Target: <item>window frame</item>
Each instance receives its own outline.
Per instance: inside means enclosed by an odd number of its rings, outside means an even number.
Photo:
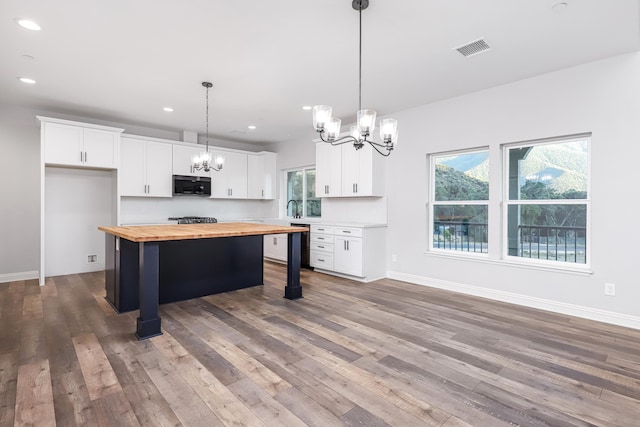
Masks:
[[[502,224],[501,231],[501,245],[502,249],[501,258],[510,263],[535,266],[544,268],[583,271],[589,271],[591,267],[591,170],[591,133],[580,134],[503,144],[501,145],[502,163],[502,181],[501,220]],[[531,147],[572,142],[585,141],[587,145],[586,177],[586,199],[538,199],[510,200],[509,195],[509,151],[516,148]],[[586,205],[585,234],[585,263],[572,262],[523,257],[509,254],[509,207],[524,205]]]
[[[440,152],[428,154],[429,174],[430,184],[428,190],[427,215],[428,221],[427,232],[428,236],[427,243],[427,252],[444,256],[459,257],[488,258],[492,248],[489,228],[491,208],[491,192],[489,189],[489,194],[486,200],[469,200],[459,201],[455,200],[441,201],[435,200],[436,192],[436,159],[445,156],[451,156],[486,152],[488,155],[488,160],[491,161],[491,152],[490,147],[486,146],[478,147]],[[479,252],[447,249],[434,247],[434,236],[435,208],[440,205],[450,205],[465,206],[469,205],[480,206],[486,206],[487,210],[487,252]],[[489,174],[489,187],[491,187],[491,174]]]
[[[280,208],[284,214],[280,216],[289,219],[296,220],[308,218],[318,219],[322,216],[307,216],[307,171],[312,170],[316,171],[317,175],[317,169],[315,165],[308,165],[305,166],[290,168],[282,170],[282,182],[281,180],[283,198],[280,204]],[[288,174],[291,172],[298,172],[298,171],[302,172],[303,181],[302,186],[303,189],[301,206],[299,206],[300,218],[294,218],[294,216],[289,216],[287,206],[288,200]],[[317,197],[320,203],[321,211],[322,213],[322,198]]]

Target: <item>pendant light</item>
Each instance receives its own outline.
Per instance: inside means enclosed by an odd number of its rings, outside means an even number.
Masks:
[[[202,86],[206,88],[206,150],[192,159],[193,163],[192,168],[195,170],[202,170],[208,173],[210,170],[219,171],[223,168],[224,158],[220,156],[215,157],[216,165],[212,167],[211,163],[212,157],[209,151],[209,90],[213,85],[209,82],[202,82]]]
[[[362,149],[365,142],[369,144],[381,155],[388,157],[397,144],[397,119],[387,118],[380,121],[380,133],[381,143],[373,141],[373,134],[375,129],[376,111],[362,108],[362,11],[368,7],[370,0],[352,0],[352,6],[359,14],[359,99],[356,126],[352,126],[350,135],[340,137],[341,129],[341,120],[332,116],[332,107],[324,105],[317,105],[313,107],[313,126],[319,134],[322,141],[334,145],[340,145],[345,143],[352,142],[356,150]]]

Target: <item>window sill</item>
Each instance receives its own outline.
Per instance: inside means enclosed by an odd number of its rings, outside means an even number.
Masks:
[[[541,271],[554,272],[576,275],[589,276],[594,273],[588,266],[575,267],[564,265],[550,265],[546,263],[542,263],[521,261],[517,259],[495,259],[489,258],[488,254],[470,253],[453,253],[441,251],[426,251],[423,255],[437,258],[461,260],[480,263],[494,265]]]

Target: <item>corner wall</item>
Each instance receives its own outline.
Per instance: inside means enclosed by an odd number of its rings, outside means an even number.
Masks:
[[[390,277],[582,316],[640,328],[640,286],[636,272],[635,200],[638,190],[635,174],[640,160],[640,52],[598,61],[452,99],[393,114],[401,127],[401,142],[387,164],[388,230],[388,268]],[[500,202],[501,188],[491,187],[492,196],[497,196],[490,206],[490,236],[492,241],[488,260],[476,261],[425,254],[427,243],[427,154],[451,150],[487,146],[490,150],[492,182],[502,173],[501,144],[582,133],[592,132],[591,158],[592,238],[590,249],[592,254],[591,274],[585,275],[516,266],[501,261],[500,236]],[[604,282],[616,283],[616,297],[604,296]],[[391,262],[392,255],[397,255],[397,262]]]

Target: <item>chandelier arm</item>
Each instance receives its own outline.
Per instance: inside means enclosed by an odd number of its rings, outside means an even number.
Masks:
[[[322,142],[329,143],[333,146],[341,145],[349,142],[356,143],[358,142],[358,139],[350,135],[347,135],[337,139],[333,141],[330,141],[324,138],[325,131],[320,131],[319,134],[320,134],[320,138]]]
[[[387,152],[385,153],[380,150],[377,146],[382,147],[386,147],[368,140],[365,140],[366,142],[370,144],[371,147],[381,155],[385,157],[388,157],[391,153],[391,151],[387,149]]]

